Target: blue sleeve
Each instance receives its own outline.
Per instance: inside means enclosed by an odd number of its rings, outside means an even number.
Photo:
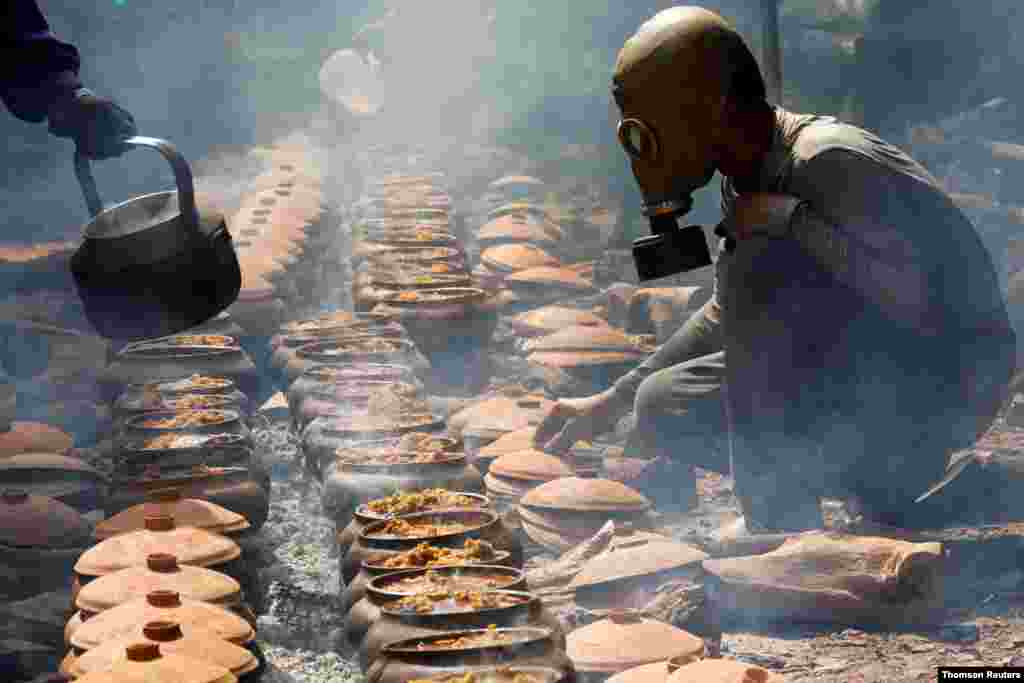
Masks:
[[[40,122],[45,119],[49,108],[58,97],[82,86],[78,76],[80,65],[79,53],[75,47],[59,40],[50,32],[49,26],[35,0],[6,0],[0,9],[0,99],[15,116],[28,122]]]

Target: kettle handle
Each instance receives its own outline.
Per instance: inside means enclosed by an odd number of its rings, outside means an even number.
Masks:
[[[171,166],[175,179],[178,195],[179,210],[184,222],[185,226],[198,230],[199,217],[196,205],[193,178],[190,167],[184,158],[171,143],[165,140],[149,137],[135,136],[123,140],[124,145],[131,148],[144,147],[155,149],[161,153]],[[103,203],[99,195],[91,167],[91,161],[76,148],[74,156],[75,173],[91,217],[97,216],[103,209]]]

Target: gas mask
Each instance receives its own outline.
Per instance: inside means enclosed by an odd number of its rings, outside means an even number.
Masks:
[[[649,221],[652,235],[634,241],[632,248],[634,262],[640,281],[648,281],[712,265],[711,255],[701,227],[694,225],[680,228],[677,220],[693,209],[692,191],[707,184],[714,171],[691,181],[685,178],[672,179],[677,187],[674,191],[655,194],[645,181],[651,174],[640,170],[644,165],[658,163],[661,151],[658,139],[651,127],[640,118],[622,118],[618,126],[618,136],[620,143],[630,158],[636,177],[644,196],[642,211]]]

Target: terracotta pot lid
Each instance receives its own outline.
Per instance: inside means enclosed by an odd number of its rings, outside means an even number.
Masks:
[[[490,472],[505,478],[539,482],[547,482],[558,479],[573,476],[574,472],[572,466],[556,456],[532,449],[528,449],[510,453],[500,457],[491,464]]]
[[[176,622],[184,629],[197,628],[212,632],[220,638],[239,645],[246,645],[256,636],[253,627],[246,621],[223,607],[181,597],[175,591],[154,591],[141,598],[137,598],[92,616],[76,628],[70,640],[71,645],[82,650],[90,650],[106,642],[136,635],[140,626],[150,622]]]
[[[169,515],[174,518],[175,524],[184,527],[193,527],[220,534],[239,532],[249,528],[249,524],[245,517],[208,501],[192,498],[182,498],[179,492],[171,491],[150,494],[150,502],[133,506],[97,524],[94,533],[95,539],[104,540],[123,533],[144,529],[146,517],[156,515]]]
[[[532,339],[525,343],[525,349],[528,353],[539,352],[617,352],[627,354],[641,355],[654,350],[641,347],[636,339],[615,328],[601,324],[596,325],[578,325],[565,328],[551,334]]]
[[[491,182],[488,187],[493,190],[499,190],[508,188],[512,186],[527,186],[533,188],[540,188],[544,186],[544,182],[532,176],[522,175],[508,175]]]
[[[644,358],[644,354],[639,354],[619,352],[537,352],[527,355],[527,361],[536,365],[554,368],[570,369],[575,368],[590,368],[609,365],[614,366],[638,362]]]
[[[644,576],[686,567],[693,567],[697,572],[701,571],[700,564],[703,560],[710,558],[708,554],[693,546],[676,542],[668,538],[636,534],[637,538],[632,543],[627,540],[614,539],[610,548],[605,552],[587,561],[569,584],[570,588],[594,586],[625,578]]]
[[[566,651],[578,671],[589,672],[617,673],[640,665],[661,662],[680,655],[699,655],[704,653],[704,643],[703,639],[663,622],[624,612],[588,625],[567,634]]]
[[[495,246],[483,251],[480,256],[481,261],[484,265],[497,271],[512,272],[540,266],[557,267],[561,265],[560,260],[538,247],[527,243],[515,243]]]
[[[476,459],[493,460],[510,453],[533,449],[533,442],[537,427],[528,427],[507,433],[477,451]]]
[[[53,426],[41,423],[28,421],[13,421],[9,430],[0,432],[0,458],[4,458],[30,452],[62,453],[73,446],[73,439],[69,434]]]
[[[451,416],[448,421],[449,432],[456,438],[463,436],[476,436],[496,438],[505,433],[529,427],[540,420],[554,402],[536,394],[525,394],[513,396],[492,393]]]
[[[197,627],[184,627],[174,622],[151,622],[137,628],[133,635],[106,642],[78,657],[68,672],[77,677],[92,673],[111,671],[127,660],[126,648],[137,643],[156,644],[162,656],[173,655],[224,668],[237,676],[253,671],[258,667],[258,660],[249,650],[221,638],[214,632]]]
[[[76,680],[86,683],[127,683],[144,681],[148,683],[237,683],[237,677],[227,668],[178,654],[164,653],[156,643],[145,641],[127,644],[123,649],[122,659],[105,671],[95,671]]]
[[[541,512],[536,509],[526,507],[520,504],[516,509],[523,530],[527,536],[538,544],[559,553],[563,553],[592,538],[601,528],[607,520],[603,517],[591,515],[590,519],[568,519],[559,513]]]
[[[505,499],[517,501],[527,492],[540,483],[538,482],[500,477],[488,472],[484,477],[484,482],[486,491],[489,496],[496,499]]]
[[[174,590],[184,598],[208,603],[228,606],[241,603],[241,585],[230,576],[208,569],[179,564],[175,555],[149,555],[143,565],[129,567],[97,578],[83,586],[76,599],[76,607],[96,614],[141,597],[155,590]]]
[[[505,215],[488,222],[481,227],[477,234],[477,239],[482,243],[501,241],[530,242],[540,244],[552,244],[562,240],[564,236],[560,228],[552,223],[516,215]]]
[[[145,529],[124,533],[102,541],[82,554],[74,568],[75,572],[84,576],[102,576],[128,567],[144,564],[149,556],[155,554],[168,554],[177,556],[179,563],[200,567],[217,566],[239,557],[241,553],[240,547],[229,538],[193,527],[177,527],[170,516],[147,518]]]
[[[553,305],[539,308],[520,314],[509,319],[509,325],[520,334],[529,335],[550,334],[569,327],[581,326],[591,328],[608,326],[607,321],[588,311],[563,306]]]
[[[682,666],[669,676],[667,680],[671,683],[783,683],[786,679],[781,675],[760,667],[735,660],[723,659],[702,659]]]
[[[9,488],[0,490],[0,543],[7,546],[22,548],[78,548],[88,546],[91,542],[90,524],[72,508],[56,500],[43,496],[29,495],[25,490]]]
[[[606,683],[665,683],[669,675],[668,665],[668,661],[661,661],[634,667],[620,672],[608,678]]]
[[[548,482],[532,490],[521,502],[525,505],[544,509],[586,512],[644,512],[651,507],[650,501],[637,491],[619,482],[607,479],[574,477],[570,476]]]
[[[344,327],[356,321],[353,313],[345,311],[338,311],[311,318],[288,322],[282,325],[281,329],[284,334],[300,334],[327,328]]]
[[[505,281],[512,287],[519,285],[536,287],[543,286],[548,286],[576,291],[589,291],[593,289],[592,281],[581,276],[573,270],[566,268],[556,268],[541,266],[518,271],[508,276]]]

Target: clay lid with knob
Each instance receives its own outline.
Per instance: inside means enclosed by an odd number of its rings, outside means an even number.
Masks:
[[[0,490],[0,544],[14,548],[58,549],[87,547],[91,542],[91,524],[71,507],[49,497],[32,495],[22,489],[8,488]]]
[[[87,612],[98,613],[144,596],[155,590],[171,590],[188,599],[226,606],[233,606],[241,603],[241,586],[234,578],[210,569],[179,564],[176,555],[165,553],[147,555],[145,565],[128,567],[95,579],[82,587],[75,600],[76,607]]]
[[[75,680],[87,683],[138,683],[142,681],[149,683],[237,683],[237,677],[228,669],[222,666],[175,653],[163,652],[161,647],[156,643],[141,641],[123,646],[123,656],[107,669],[88,673]]]
[[[160,655],[175,655],[225,668],[237,677],[258,668],[258,662],[255,656],[245,648],[224,640],[216,634],[197,626],[185,627],[174,621],[152,621],[144,624],[137,634],[104,643],[69,662],[65,672],[76,677],[98,672],[109,671],[128,658],[127,648],[133,645],[142,644],[156,646]]]
[[[249,524],[245,517],[208,501],[191,498],[183,498],[179,490],[170,489],[151,493],[148,502],[128,508],[97,524],[93,535],[100,541],[124,533],[150,527],[149,517],[171,516],[177,525],[198,528],[220,534],[236,533],[248,529]]]
[[[167,515],[149,515],[143,520],[146,528],[117,535],[102,541],[82,554],[74,568],[75,572],[83,576],[102,576],[129,567],[145,564],[148,556],[154,554],[171,554],[176,556],[179,563],[200,567],[219,566],[240,556],[241,550],[237,543],[224,536],[194,527],[177,525],[174,517]]]
[[[677,656],[701,656],[704,651],[704,642],[701,638],[663,622],[643,617],[637,611],[619,610],[611,613],[609,617],[575,630],[567,636],[566,651],[577,671],[599,673],[618,673],[640,665],[661,662]]]
[[[94,615],[79,625],[70,636],[70,645],[81,650],[90,650],[106,642],[138,636],[139,627],[150,622],[175,622],[187,633],[189,629],[197,628],[214,634],[219,638],[240,645],[248,644],[255,635],[254,629],[248,622],[221,606],[184,598],[176,591],[158,590]]]
[[[617,481],[598,478],[566,477],[547,482],[530,491],[522,500],[522,504],[532,507],[560,511],[595,512],[643,512],[649,510],[651,506],[650,501],[637,491]]]
[[[734,660],[726,659],[701,659],[681,666],[668,676],[667,681],[671,683],[783,683],[786,679],[782,675],[757,666]]]

